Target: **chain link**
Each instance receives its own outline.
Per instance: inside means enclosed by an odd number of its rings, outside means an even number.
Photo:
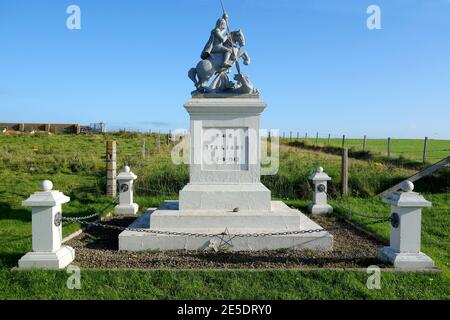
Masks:
[[[328,229],[318,228],[319,229],[300,230],[276,232],[262,233],[253,233],[231,234],[226,232],[218,233],[204,233],[186,232],[166,231],[149,229],[139,228],[122,227],[95,222],[88,222],[76,217],[63,217],[62,220],[64,221],[77,222],[84,225],[93,226],[121,231],[128,231],[141,232],[159,235],[184,236],[193,237],[218,237],[228,235],[239,238],[250,237],[262,237],[285,236],[292,235],[309,234],[333,231],[347,228],[349,227],[336,227]],[[381,223],[382,223],[392,220],[388,217],[379,220],[361,224],[353,225],[359,227]]]
[[[113,198],[111,202],[106,205],[105,207],[100,210],[100,212],[96,212],[90,215],[77,217],[63,217],[62,220],[64,221],[77,222],[81,223],[83,220],[87,220],[92,218],[101,216],[102,212],[103,213],[109,208],[113,205],[117,204],[119,200],[119,196],[117,196]]]

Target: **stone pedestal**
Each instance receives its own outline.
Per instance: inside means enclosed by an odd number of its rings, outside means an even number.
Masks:
[[[138,177],[131,171],[129,166],[125,166],[123,170],[117,177],[119,188],[119,205],[115,206],[114,213],[118,215],[135,215],[138,211],[139,208],[137,204],[133,202],[133,187],[134,181]]]
[[[423,269],[434,268],[434,263],[432,259],[420,251],[421,243],[421,208],[426,207],[431,207],[431,202],[427,201],[419,194],[413,191],[414,186],[411,182],[407,181],[402,184],[403,191],[399,192],[394,192],[382,200],[386,203],[391,204],[391,210],[392,218],[390,236],[390,246],[382,249],[379,255],[380,259],[391,262],[396,268],[412,270],[419,270]]]
[[[61,269],[65,267],[73,261],[75,257],[74,249],[68,246],[62,245],[62,204],[70,201],[70,198],[66,196],[61,192],[52,190],[53,184],[47,180],[42,182],[40,192],[36,192],[26,200],[22,202],[22,206],[32,206],[32,252],[28,253],[19,260],[18,264],[21,269],[41,268],[46,269]]]
[[[313,202],[308,208],[310,213],[315,214],[325,214],[332,213],[333,209],[327,202],[327,182],[332,179],[324,172],[322,167],[318,167],[315,173],[308,178],[312,181],[314,187],[313,198]]]
[[[326,231],[308,234],[297,234],[263,237],[254,236],[240,237],[235,235],[251,233],[270,233],[321,228],[298,210],[291,209],[281,202],[271,200],[271,193],[260,181],[260,116],[267,104],[254,95],[241,95],[237,97],[209,98],[194,98],[188,101],[184,105],[190,116],[191,145],[190,150],[190,182],[180,192],[179,201],[167,202],[156,211],[148,212],[133,223],[132,227],[145,228],[160,231],[177,231],[189,235],[168,235],[129,231],[122,232],[119,237],[119,250],[169,250],[184,249],[191,250],[206,249],[218,241],[217,246],[233,251],[289,248],[294,249],[309,248],[315,250],[328,250],[332,248],[332,236]],[[195,236],[200,233],[216,235],[222,233],[227,240],[218,236]]]
[[[190,182],[180,193],[180,210],[232,210],[236,208],[240,210],[249,210],[270,211],[271,192],[260,183],[260,115],[267,105],[262,100],[253,98],[202,98],[190,100],[184,105],[190,116],[191,144]]]

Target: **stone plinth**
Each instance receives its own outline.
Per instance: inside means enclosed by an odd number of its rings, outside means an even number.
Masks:
[[[261,237],[256,236],[236,237],[236,234],[280,232],[315,229],[321,229],[319,225],[297,210],[291,209],[282,202],[278,201],[271,202],[271,212],[239,212],[235,213],[226,211],[179,211],[178,201],[169,201],[156,211],[148,211],[135,221],[130,227],[176,232],[191,233],[219,234],[225,232],[229,233],[222,236],[204,236],[184,235],[180,236],[168,235],[158,235],[136,231],[123,231],[119,236],[119,250],[130,251],[155,250],[201,250],[210,249],[211,243],[216,242],[219,248],[234,251],[275,250],[281,248],[296,250],[308,249],[324,251],[332,249],[333,236],[326,231],[307,234],[285,235]]]
[[[163,232],[178,232],[184,234],[179,235],[131,231],[124,231],[119,236],[119,249],[132,251],[147,250],[178,250],[225,249],[233,251],[275,249],[298,249],[327,250],[332,249],[332,235],[325,231],[312,233],[269,236],[262,237],[255,234],[264,233],[275,233],[322,228],[297,210],[291,209],[281,202],[271,200],[271,192],[260,181],[260,117],[267,104],[254,95],[218,98],[193,98],[184,105],[190,116],[190,182],[180,192],[179,201],[166,203],[157,210],[146,213],[134,222],[130,227]],[[208,236],[195,236],[200,233]],[[252,234],[244,237],[237,235]]]
[[[425,254],[420,251],[421,245],[421,209],[424,207],[431,207],[431,202],[425,200],[423,196],[413,191],[414,186],[410,181],[405,181],[402,185],[403,191],[393,193],[382,200],[391,205],[391,215],[393,219],[391,224],[390,239],[390,246],[383,248],[380,252],[379,257],[383,260],[391,262],[395,267],[400,269],[417,270],[427,269],[436,267],[433,260]]]
[[[308,208],[311,214],[325,214],[332,213],[333,209],[327,202],[327,182],[332,179],[324,172],[322,167],[318,167],[315,172],[309,178],[312,182],[314,186],[313,198],[313,202]]]
[[[270,205],[271,195],[269,190],[260,183],[260,116],[267,104],[260,99],[252,97],[253,98],[200,98],[188,100],[184,105],[190,116],[191,145],[190,154],[190,182],[180,193],[180,210],[232,210],[237,207],[241,210],[251,210],[270,211]]]
[[[40,191],[33,194],[26,200],[22,202],[22,206],[28,206],[32,207],[32,252],[28,253],[19,260],[18,264],[19,268],[24,269],[38,268],[47,269],[60,269],[65,267],[73,261],[75,256],[75,250],[68,246],[62,245],[62,204],[70,201],[70,198],[66,196],[61,192],[52,189],[53,184],[47,180],[42,182]]]
[[[114,213],[118,215],[135,215],[138,211],[139,208],[137,204],[133,202],[133,187],[134,181],[137,177],[131,170],[129,166],[125,166],[122,172],[117,176],[117,180],[119,185],[119,205],[115,206]]]

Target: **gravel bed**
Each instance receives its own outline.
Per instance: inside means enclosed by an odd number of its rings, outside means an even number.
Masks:
[[[174,251],[118,252],[118,237],[119,231],[96,227],[92,227],[67,243],[75,249],[76,253],[75,265],[84,268],[99,268],[170,269],[260,269],[293,268],[303,269],[308,268],[365,268],[372,264],[383,265],[376,257],[380,248],[386,244],[334,217],[318,217],[313,219],[326,229],[338,226],[343,228],[332,232],[334,239],[333,250],[328,252],[315,252],[308,250],[297,251],[285,250],[250,252],[224,252],[204,251]],[[102,223],[127,227],[135,218],[114,218]]]

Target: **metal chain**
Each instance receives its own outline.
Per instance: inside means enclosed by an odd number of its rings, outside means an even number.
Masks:
[[[111,229],[121,231],[129,231],[149,233],[159,235],[185,236],[194,237],[218,237],[228,235],[241,238],[248,237],[260,237],[281,236],[305,234],[310,234],[337,230],[347,228],[345,227],[336,227],[328,229],[319,228],[317,229],[301,230],[277,232],[261,233],[252,233],[234,234],[230,234],[226,232],[218,233],[201,233],[187,232],[165,231],[148,229],[140,228],[135,228],[123,227],[95,222],[89,222],[78,219],[80,218],[63,217],[62,220],[65,221],[77,222],[81,224],[103,228]],[[381,223],[383,223],[391,220],[391,218],[389,217],[383,219],[366,223],[353,225],[359,227]]]
[[[65,221],[77,222],[82,223],[83,220],[87,220],[92,218],[95,217],[99,216],[103,213],[110,207],[113,205],[117,204],[119,199],[119,196],[117,196],[113,198],[111,202],[106,205],[105,207],[100,210],[100,212],[96,212],[92,214],[87,216],[73,217],[63,217],[62,220]]]
[[[87,220],[91,218],[96,217],[100,215],[99,213],[94,213],[94,214],[86,216],[78,217],[73,217],[69,219],[71,220],[67,220],[70,218],[63,218],[63,220],[71,221],[73,222],[78,221],[76,222],[80,221]]]

